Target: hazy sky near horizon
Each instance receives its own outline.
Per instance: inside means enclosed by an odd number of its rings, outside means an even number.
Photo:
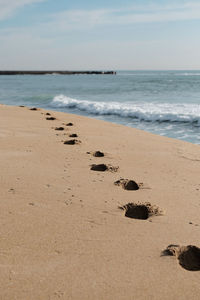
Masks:
[[[154,70],[165,69],[200,69],[200,41],[199,37],[200,27],[200,1],[194,0],[148,0],[108,0],[70,0],[0,0],[0,69],[4,70],[19,69],[56,69],[77,70],[90,69],[135,70],[150,69]]]

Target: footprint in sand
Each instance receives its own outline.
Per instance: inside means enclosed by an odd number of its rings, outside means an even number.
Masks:
[[[54,117],[46,117],[46,120],[56,120],[56,118]]]
[[[175,256],[178,260],[180,265],[185,269],[189,271],[199,271],[200,269],[200,248],[197,247],[192,245],[185,246],[173,245],[169,245],[163,252],[162,250],[161,256]]]
[[[159,207],[155,206],[152,206],[151,203],[147,202],[143,204],[141,203],[129,203],[123,206],[119,206],[118,208],[125,211],[125,216],[129,218],[147,220],[149,217],[154,216],[158,216],[163,214]]]
[[[73,123],[70,122],[65,125],[67,126],[73,126]]]
[[[104,157],[105,156],[103,152],[99,151],[92,152],[89,151],[85,153],[87,154],[91,154],[95,157]]]
[[[97,171],[106,171],[117,172],[117,171],[119,167],[115,167],[110,165],[100,164],[92,164],[90,170]]]
[[[104,157],[104,153],[100,151],[95,151],[93,154],[94,157]]]
[[[39,110],[35,107],[31,107],[33,108],[30,108],[30,110],[35,111]]]
[[[71,145],[80,144],[81,142],[81,141],[74,139],[70,139],[72,140],[68,140],[64,141],[64,144]]]
[[[121,179],[118,180],[114,182],[115,185],[122,186],[123,189],[128,190],[138,190],[140,187],[141,186],[134,181],[135,180],[130,180],[121,178]]]
[[[64,127],[56,127],[55,130],[59,131],[63,131],[64,129]]]
[[[90,169],[94,171],[107,171],[108,170],[108,166],[104,164],[95,164],[91,165],[91,168]]]
[[[69,137],[77,137],[79,136],[75,133],[71,134],[70,133]]]

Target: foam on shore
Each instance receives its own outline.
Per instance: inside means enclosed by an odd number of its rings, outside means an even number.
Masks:
[[[141,121],[152,122],[156,122],[163,123],[161,122],[176,123],[186,123],[197,126],[200,126],[200,108],[199,104],[197,104],[159,103],[156,105],[150,102],[148,103],[139,101],[134,103],[104,102],[99,102],[84,100],[80,100],[68,97],[64,95],[59,95],[53,98],[51,105],[52,107],[57,108],[63,107],[71,109],[77,109],[80,111],[84,111],[91,114],[98,115],[116,115],[121,117],[137,119]]]

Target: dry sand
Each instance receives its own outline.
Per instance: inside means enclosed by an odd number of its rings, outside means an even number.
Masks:
[[[43,109],[33,111],[25,107],[15,107],[0,105],[0,215],[0,299],[6,300],[71,299],[77,300],[156,299],[200,299],[200,271],[188,271],[184,266],[190,264],[190,258],[186,258],[189,262],[181,265],[177,256],[162,256],[161,252],[170,244],[184,246],[191,245],[200,246],[200,146],[155,135],[123,126],[69,114],[54,112],[49,117]],[[125,211],[118,209],[131,202],[141,204],[148,202],[162,214],[150,215],[148,219],[142,220],[125,217]],[[139,190],[125,190],[123,185],[113,183],[121,178],[133,180],[139,185]],[[108,167],[105,172],[91,170],[91,165],[104,164]],[[101,151],[106,155],[102,157],[92,156],[94,151]],[[63,143],[70,139],[75,139],[74,145]],[[79,137],[69,138],[69,134],[77,134]],[[52,116],[56,120],[45,120]],[[199,267],[199,258],[197,253],[197,264]],[[55,129],[63,126],[64,130]],[[73,122],[73,126],[65,125]]]

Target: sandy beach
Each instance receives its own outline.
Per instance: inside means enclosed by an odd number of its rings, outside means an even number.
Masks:
[[[0,166],[1,170],[0,181],[1,198],[0,219],[0,264],[1,268],[0,285],[0,300],[28,300],[71,299],[75,300],[158,299],[199,299],[200,289],[200,256],[198,251],[187,254],[188,249],[175,247],[169,253],[175,256],[161,254],[170,244],[182,246],[192,245],[200,247],[200,220],[199,216],[200,204],[200,147],[186,142],[159,136],[135,129],[123,126],[75,115],[38,109],[33,111],[26,107],[16,107],[0,105]],[[141,211],[134,216],[128,218],[129,209],[133,211],[134,204],[146,209],[147,219],[137,219],[137,214],[141,216]],[[139,190],[125,190],[128,179],[136,182]],[[102,171],[91,170],[91,166],[103,164],[106,169]],[[104,156],[94,157],[95,150],[103,152]],[[132,207],[127,203],[134,203]]]

